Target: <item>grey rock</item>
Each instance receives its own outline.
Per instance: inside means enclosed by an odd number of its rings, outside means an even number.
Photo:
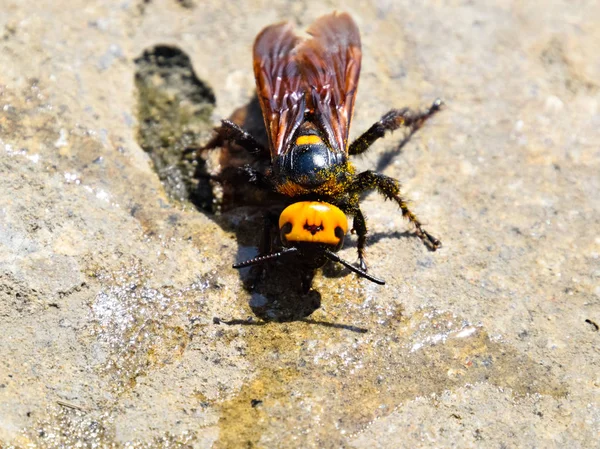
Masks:
[[[7,0],[0,8],[0,447],[250,447],[597,447],[600,428],[600,357],[598,351],[600,315],[600,67],[598,63],[600,8],[597,1],[463,4],[432,2],[241,2],[156,0],[116,2]],[[439,96],[448,104],[398,152],[399,132],[376,144],[357,164],[359,169],[376,168],[401,180],[414,210],[445,246],[429,254],[392,204],[370,194],[363,202],[373,239],[368,249],[370,270],[387,279],[384,287],[369,284],[331,266],[318,275],[302,312],[317,308],[308,318],[265,323],[253,312],[268,307],[288,307],[298,296],[282,294],[275,306],[264,295],[247,293],[241,275],[230,267],[256,244],[259,210],[248,205],[215,215],[195,208],[211,209],[210,183],[203,187],[189,181],[195,169],[208,177],[219,165],[218,155],[205,155],[203,162],[169,158],[208,141],[213,125],[253,98],[251,47],[255,35],[267,24],[290,19],[302,27],[331,10],[347,10],[357,20],[363,39],[363,68],[351,134],[355,138],[390,108],[424,108]],[[158,45],[175,48],[190,59],[176,71],[145,71],[138,58]],[[350,243],[341,254],[354,261],[356,248]]]

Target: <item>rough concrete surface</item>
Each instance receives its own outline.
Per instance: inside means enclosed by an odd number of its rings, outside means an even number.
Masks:
[[[600,58],[600,5],[597,1],[493,2],[362,0],[306,2],[270,1],[83,0],[63,1],[2,0],[0,10],[0,446],[7,448],[112,447],[274,448],[557,447],[600,447]],[[276,292],[286,278],[272,279],[263,295],[248,292],[232,263],[254,254],[260,208],[239,206],[215,215],[191,172],[206,176],[219,160],[189,161],[178,156],[209,141],[212,126],[252,99],[254,88],[250,50],[255,35],[269,23],[290,19],[301,28],[334,9],[349,11],[362,31],[363,67],[351,134],[355,138],[390,108],[425,108],[438,96],[448,104],[399,151],[401,131],[385,138],[355,162],[360,169],[378,169],[401,180],[414,210],[445,246],[429,253],[393,205],[372,193],[362,202],[372,235],[368,251],[371,272],[387,279],[381,287],[332,267],[316,277],[308,306],[281,292],[281,300],[298,301],[299,315],[285,315]],[[356,237],[350,237],[342,256],[355,261]]]

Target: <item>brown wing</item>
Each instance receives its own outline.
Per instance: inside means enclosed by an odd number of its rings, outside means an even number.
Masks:
[[[319,124],[326,134],[332,147],[347,151],[348,135],[359,78],[361,62],[361,44],[359,31],[351,16],[346,13],[334,13],[316,19],[307,31],[313,37],[300,45],[297,57],[306,87],[308,108],[314,111],[316,117],[320,120]]]
[[[314,114],[331,147],[343,151],[347,151],[348,132],[352,116],[361,63],[361,49],[360,36],[357,26],[347,13],[332,13],[316,20],[307,31],[313,37],[304,41],[294,34],[291,23],[275,24],[266,28],[257,36],[254,46],[254,69],[259,99],[269,137],[272,156],[283,153],[288,148],[294,133],[303,120],[307,109]]]
[[[302,122],[306,106],[305,91],[298,64],[295,58],[294,48],[300,43],[300,38],[296,36],[290,23],[282,23],[268,26],[257,36],[254,46],[254,70],[257,87],[257,92],[269,138],[270,148],[273,156],[281,153],[289,146],[289,142],[298,126]]]

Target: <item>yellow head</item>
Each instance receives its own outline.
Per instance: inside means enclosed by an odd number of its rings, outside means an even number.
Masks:
[[[332,246],[337,250],[341,248],[348,226],[346,215],[337,207],[328,203],[322,202],[316,202],[305,201],[294,203],[286,208],[281,214],[279,220],[279,226],[282,242],[285,246],[289,246],[293,242],[310,242],[323,244]]]

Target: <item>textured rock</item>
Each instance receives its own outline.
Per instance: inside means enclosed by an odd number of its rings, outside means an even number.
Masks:
[[[600,431],[600,357],[598,353],[600,314],[600,67],[598,59],[600,8],[596,2],[553,1],[524,5],[389,1],[303,2],[132,1],[118,2],[5,0],[0,11],[0,447],[16,447],[196,447],[593,447]],[[416,212],[445,247],[428,253],[391,203],[373,194],[363,201],[370,228],[369,264],[372,272],[387,279],[382,288],[331,267],[318,276],[308,298],[280,293],[286,279],[275,279],[264,295],[248,293],[231,262],[253,255],[261,209],[248,206],[213,215],[195,208],[212,209],[209,178],[220,160],[213,153],[199,163],[177,156],[208,141],[212,125],[252,99],[251,44],[258,31],[267,24],[290,18],[303,27],[333,9],[345,9],[355,17],[363,36],[363,68],[351,136],[356,136],[391,107],[426,107],[439,96],[448,104],[399,151],[400,132],[388,137],[356,162],[360,169],[375,168],[401,180]],[[349,261],[355,258],[355,243],[341,252]],[[290,321],[265,323],[253,314]],[[298,319],[320,303],[321,307],[306,319]],[[277,313],[297,306],[297,314]]]

